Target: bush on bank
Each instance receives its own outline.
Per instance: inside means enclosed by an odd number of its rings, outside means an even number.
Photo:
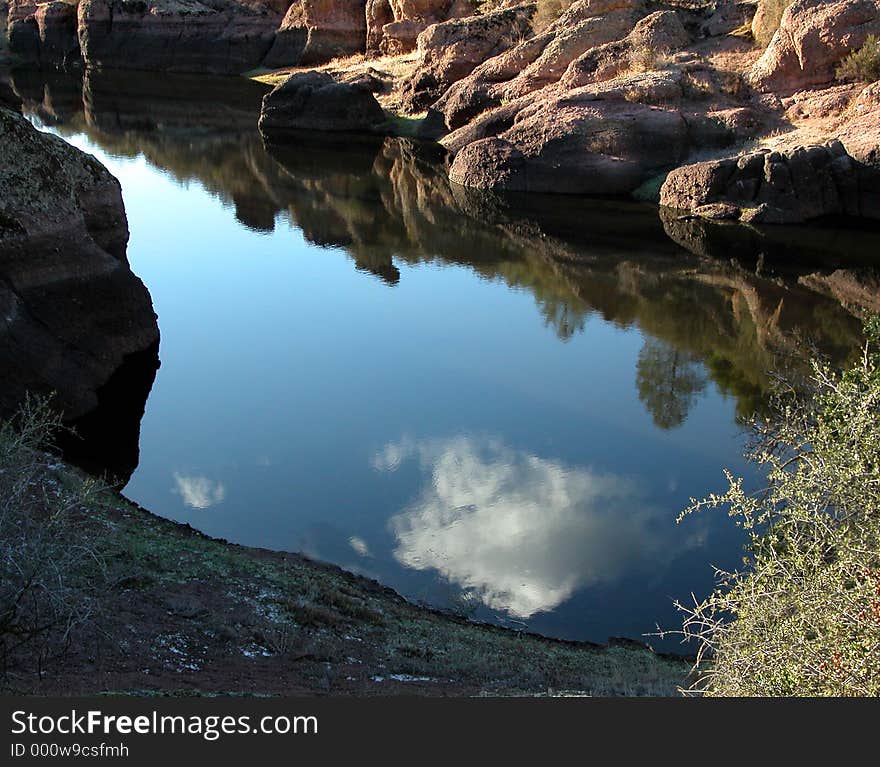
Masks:
[[[868,341],[859,360],[843,373],[816,360],[808,386],[780,380],[769,415],[752,421],[749,458],[767,471],[767,485],[755,493],[745,490],[743,480],[728,473],[728,492],[693,502],[682,516],[706,508],[726,508],[751,537],[743,568],[733,573],[719,572],[719,588],[707,599],[685,609],[684,634],[698,642],[700,677],[691,692],[722,696],[872,696],[880,694],[880,321],[875,318],[866,325]]]

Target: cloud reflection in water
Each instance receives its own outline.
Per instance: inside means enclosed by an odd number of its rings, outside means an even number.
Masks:
[[[174,479],[177,491],[181,496],[186,505],[196,509],[204,510],[225,500],[226,490],[222,482],[212,480],[206,477],[182,475],[174,471]]]
[[[631,570],[671,559],[671,513],[648,508],[631,480],[510,449],[497,441],[459,437],[447,440],[415,442],[407,439],[387,445],[374,457],[373,466],[380,471],[395,471],[407,459],[416,458],[432,479],[409,507],[388,522],[396,539],[395,558],[405,566],[420,570],[434,569],[451,582],[480,598],[488,607],[522,618],[554,609],[581,588],[612,582]]]

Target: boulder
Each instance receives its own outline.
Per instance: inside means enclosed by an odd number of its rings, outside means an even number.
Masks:
[[[868,36],[880,34],[880,0],[796,0],[783,14],[780,26],[760,59],[754,64],[748,76],[749,83],[756,89],[763,92],[791,92],[805,87],[827,85],[834,81],[837,66],[848,54],[862,46]]]
[[[99,162],[57,137],[38,131],[18,113],[0,107],[0,232],[0,364],[4,372],[0,396],[0,412],[9,414],[27,394],[55,394],[54,404],[72,419],[97,406],[99,391],[129,356],[157,346],[159,334],[151,299],[142,282],[129,269],[126,259],[128,231],[119,183]]]
[[[79,40],[83,58],[90,67],[226,74],[239,74],[260,66],[272,46],[286,7],[284,0],[179,0],[81,0],[79,7]]]
[[[597,45],[572,58],[555,82],[486,110],[443,138],[442,142],[455,156],[450,170],[452,180],[463,185],[487,189],[603,195],[628,195],[647,181],[683,162],[693,144],[692,127],[683,112],[683,78],[681,70],[667,65],[665,55],[687,44],[691,38],[674,11],[660,11],[636,20],[629,16],[630,31],[617,41]],[[612,7],[613,0],[606,3],[575,3],[570,9],[588,19],[601,8]],[[437,109],[448,107],[452,102],[446,97],[437,103]],[[566,28],[557,27],[554,33],[566,40]],[[646,51],[652,54],[636,61],[633,54]]]
[[[365,52],[367,28],[366,8],[367,0],[295,0],[288,9],[281,23],[273,44],[265,60],[265,66],[277,67],[326,63],[334,58]]]
[[[657,173],[681,162],[689,147],[688,126],[676,104],[682,93],[675,73],[643,73],[569,91],[555,91],[552,96],[541,91],[538,97],[525,97],[524,103],[511,105],[516,119],[492,124],[492,112],[487,116],[489,124],[481,137],[478,127],[487,123],[479,120],[462,130],[468,132],[459,146],[460,132],[453,133],[443,141],[456,153],[450,172],[451,180],[466,186],[497,190],[604,195],[623,195],[631,192]]]
[[[878,172],[853,160],[839,141],[823,145],[802,146],[784,152],[762,150],[731,158],[706,161],[677,168],[670,173],[661,190],[661,205],[707,218],[737,220],[755,223],[798,223],[830,215],[849,215],[880,219]]]
[[[271,143],[282,143],[303,131],[344,132],[366,133],[379,132],[385,119],[384,112],[373,94],[371,84],[361,79],[351,82],[337,81],[328,73],[313,71],[295,73],[265,96],[259,121],[259,129],[264,139]]]
[[[621,73],[634,69],[650,70],[663,65],[664,57],[686,46],[691,40],[678,15],[673,11],[657,11],[638,21],[626,37],[621,40],[598,46],[581,55],[570,64],[559,81],[564,88],[575,88],[591,83],[600,82],[617,76]]]
[[[467,76],[480,64],[511,48],[531,32],[531,19],[537,7],[533,4],[521,4],[514,7],[476,16],[452,20],[430,26],[418,36],[418,65],[414,73],[400,85],[401,99],[405,109],[413,113],[422,111],[438,99],[449,86]]]

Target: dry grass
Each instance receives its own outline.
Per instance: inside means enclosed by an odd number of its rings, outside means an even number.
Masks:
[[[292,67],[270,71],[256,70],[247,74],[250,78],[274,87],[280,84],[293,74],[301,72],[312,71],[326,72],[338,78],[347,78],[365,74],[371,74],[390,83],[387,91],[375,94],[377,100],[386,111],[394,115],[400,111],[399,97],[394,86],[408,78],[418,68],[419,54],[415,51],[404,55],[371,57],[360,54],[333,59],[326,64],[302,67]]]
[[[63,692],[121,690],[276,693],[313,692],[529,695],[545,694],[548,689],[582,691],[594,695],[672,695],[685,680],[689,664],[682,659],[662,657],[633,642],[602,647],[549,640],[419,608],[376,584],[305,558],[244,548],[211,539],[135,508],[39,450],[58,422],[42,405],[14,425],[0,421],[0,656],[10,673],[0,663],[0,690]],[[396,674],[427,678],[423,684],[396,687],[376,681]],[[95,674],[96,648],[100,648],[101,674]]]
[[[334,75],[343,76],[362,74],[373,71],[396,81],[406,78],[414,72],[418,64],[418,52],[415,51],[404,55],[392,56],[368,57],[362,54],[336,58],[325,64],[301,67],[291,67],[275,70],[256,70],[247,74],[251,78],[274,86],[282,82],[293,73],[311,71],[327,72]]]
[[[634,72],[645,72],[661,70],[670,64],[670,57],[668,49],[660,48],[648,45],[642,45],[631,50],[629,56],[629,71]]]

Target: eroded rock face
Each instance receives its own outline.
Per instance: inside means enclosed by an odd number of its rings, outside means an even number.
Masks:
[[[325,72],[308,71],[294,74],[264,97],[259,123],[259,128],[263,138],[272,143],[278,143],[292,138],[302,131],[359,132],[373,132],[378,130],[385,119],[383,110],[375,98],[369,83],[364,81],[340,82]]]
[[[443,114],[447,126],[452,130],[460,127],[480,113],[559,81],[573,61],[595,47],[625,37],[644,14],[644,3],[640,0],[578,0],[557,20],[543,32],[482,63],[467,77],[454,84],[435,105],[435,109]]]
[[[6,34],[9,51],[19,62],[27,64],[38,65],[40,57],[39,35],[35,15],[37,7],[35,0],[9,0],[7,8]]]
[[[79,7],[79,40],[83,58],[90,67],[238,74],[260,66],[275,41],[275,34],[287,7],[283,0],[188,0],[81,0]]]
[[[418,35],[430,25],[453,19],[474,15],[477,11],[478,0],[367,0],[366,14],[367,26],[366,50],[369,54],[397,55],[411,52],[416,48]]]
[[[39,5],[35,15],[39,34],[41,61],[47,63],[51,62],[66,66],[79,60],[80,51],[77,28],[78,23],[77,3],[63,0],[54,0]]]
[[[365,52],[367,31],[366,0],[294,0],[287,10],[265,62],[268,67],[324,63],[336,57]]]
[[[27,120],[11,110],[0,108],[0,268],[0,365],[5,372],[0,394],[0,411],[7,413],[15,409],[25,393],[56,394],[55,403],[69,418],[80,416],[98,405],[98,392],[129,355],[157,346],[158,329],[149,294],[141,281],[129,270],[125,254],[128,230],[119,183],[99,162],[56,137],[36,131]]]
[[[759,151],[728,159],[714,160],[681,167],[671,172],[661,190],[661,205],[689,211],[696,215],[713,219],[746,221],[756,223],[798,223],[828,215],[847,215],[880,219],[880,173],[859,163],[849,156],[841,143],[837,141],[829,144],[800,147],[785,152]]]
[[[861,47],[868,36],[880,34],[880,0],[796,0],[784,13],[780,26],[766,50],[750,71],[749,82],[758,90],[766,92],[792,91],[809,86],[826,85],[834,81],[836,67],[846,55]]]
[[[472,73],[477,66],[511,48],[531,32],[531,19],[536,9],[535,4],[528,3],[486,14],[448,21],[430,26],[418,36],[419,65],[416,71],[401,85],[402,101],[409,112],[420,112],[437,100],[452,84]]]
[[[19,63],[43,67],[65,67],[80,63],[80,55],[77,28],[77,7],[79,0],[52,0],[38,3],[33,0],[5,0],[0,8],[0,28],[7,30],[9,54]],[[8,14],[8,22],[3,20]]]

